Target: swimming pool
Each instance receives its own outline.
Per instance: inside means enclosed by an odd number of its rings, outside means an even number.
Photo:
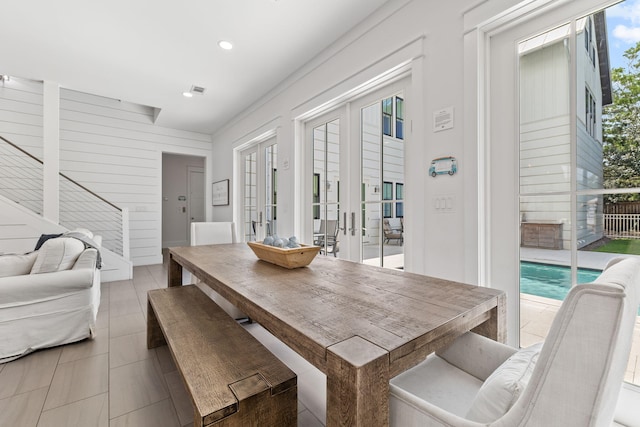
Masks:
[[[558,300],[564,300],[571,286],[571,271],[569,267],[521,261],[520,266],[520,291],[524,293]],[[594,281],[602,272],[598,270],[579,268],[577,273],[578,275],[578,283],[588,283]]]

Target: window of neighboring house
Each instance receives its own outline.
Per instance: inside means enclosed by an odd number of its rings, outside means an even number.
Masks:
[[[387,98],[382,100],[382,116],[383,134],[389,136],[393,136],[393,107],[392,98]]]
[[[395,97],[396,101],[396,138],[400,139],[404,139],[404,116],[403,109],[404,100],[399,97]]]
[[[382,200],[393,200],[393,183],[385,181],[382,188]],[[392,203],[383,203],[383,218],[392,218]]]
[[[585,47],[587,54],[593,66],[595,66],[595,47],[593,39],[592,21],[590,17],[586,18],[584,33]]]
[[[585,91],[585,126],[587,133],[593,137],[595,137],[596,131],[596,103],[594,98],[590,90],[586,86]]]
[[[398,218],[403,218],[404,214],[403,213],[403,203],[399,201],[404,199],[403,198],[403,183],[396,183],[396,200],[398,200],[396,204],[395,215]]]
[[[387,136],[394,137],[398,139],[404,139],[404,100],[397,96],[382,99],[382,124],[383,134]]]

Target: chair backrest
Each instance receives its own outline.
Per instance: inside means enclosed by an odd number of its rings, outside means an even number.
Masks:
[[[630,350],[639,301],[640,260],[634,258],[614,259],[594,283],[574,286],[567,296],[556,316],[544,344],[529,383],[510,411],[491,426],[537,426],[552,425],[590,427],[611,425]]]
[[[235,228],[235,224],[232,222],[191,222],[191,246],[214,244],[236,243]]]

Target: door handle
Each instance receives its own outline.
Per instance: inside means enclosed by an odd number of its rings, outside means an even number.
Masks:
[[[342,226],[343,234],[346,235],[347,235],[347,214],[345,211],[343,214],[343,228]]]
[[[351,227],[348,229],[351,231],[351,235],[354,236],[355,236],[356,229],[355,226],[355,212],[351,212]]]
[[[260,227],[262,227],[263,224],[262,219],[263,214],[261,210],[259,213],[259,222],[258,222]]]

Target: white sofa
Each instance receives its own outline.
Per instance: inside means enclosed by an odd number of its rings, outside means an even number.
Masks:
[[[63,236],[46,241],[39,250],[23,255],[0,255],[0,363],[5,363],[40,349],[73,342],[94,336],[100,297],[99,247],[101,242],[100,236],[82,235],[75,233],[77,237],[67,237]]]

